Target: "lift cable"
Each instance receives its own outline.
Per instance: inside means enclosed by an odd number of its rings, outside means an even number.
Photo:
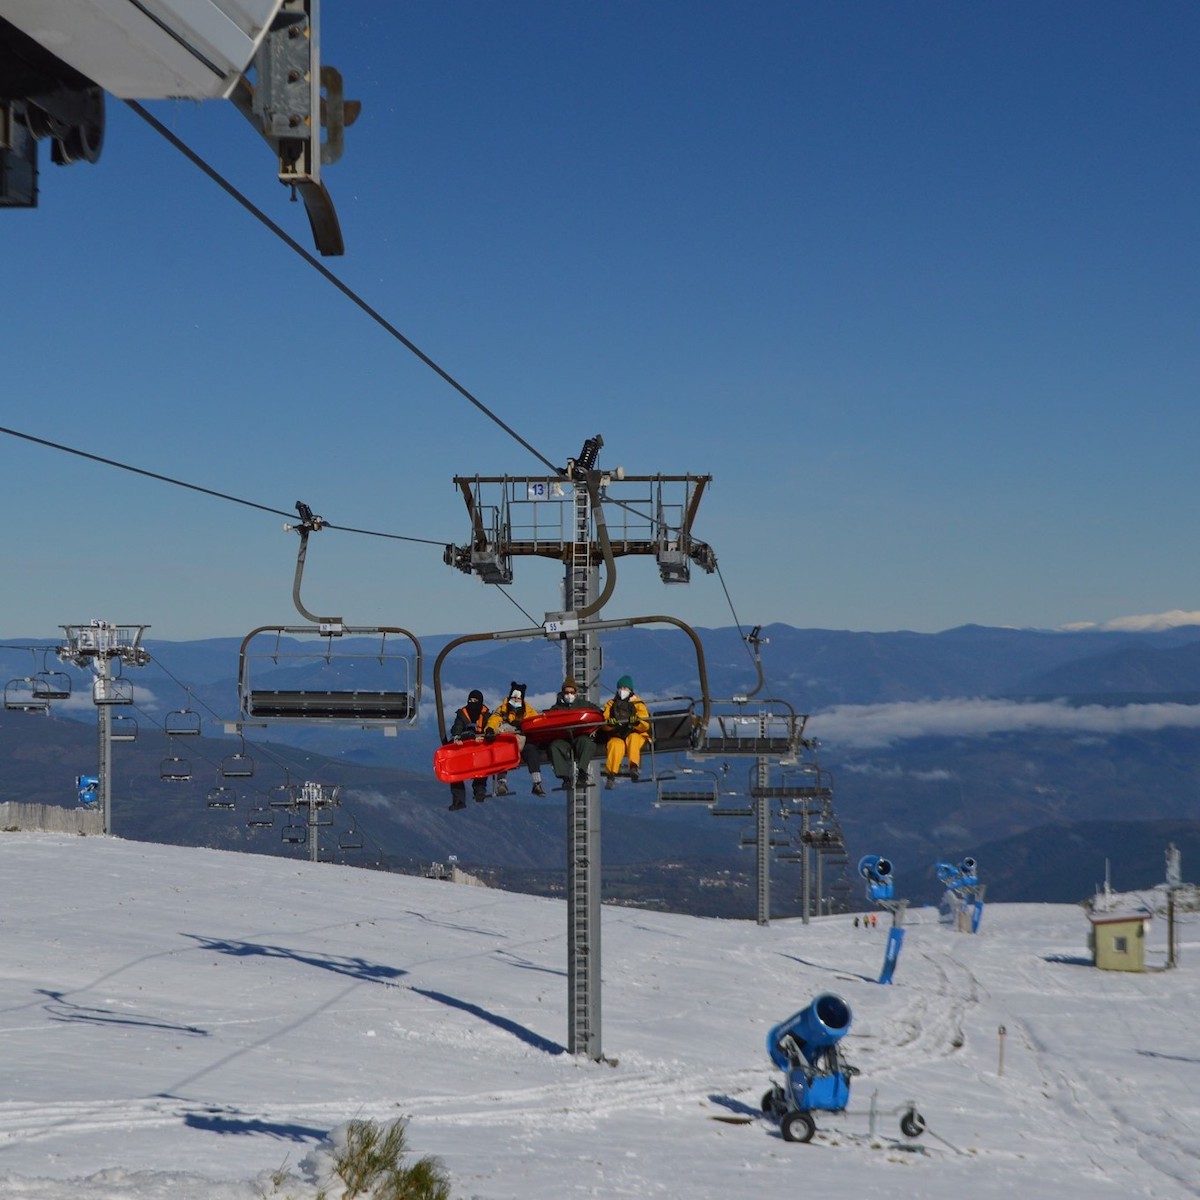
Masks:
[[[565,475],[565,469],[556,466],[538,451],[362,298],[287,233],[136,101],[126,100],[127,105],[194,164],[358,307],[487,417],[496,424],[556,475]]]
[[[1,433],[149,478],[258,510],[294,519],[294,512],[274,508],[249,500],[124,463],[13,429],[0,426]],[[323,522],[323,528],[395,540],[407,541],[444,547],[446,541],[342,526],[329,522]]]
[[[0,433],[148,478],[261,511],[294,519],[293,513],[141,468],[7,427],[0,426]],[[446,539],[432,539],[343,526],[330,522],[323,522],[322,527],[355,534],[443,547]],[[716,571],[738,630],[742,634],[742,628],[719,565]],[[500,588],[504,595],[534,626],[539,624],[506,589]],[[617,501],[618,506],[632,510],[632,505]],[[31,647],[3,647],[27,650]]]

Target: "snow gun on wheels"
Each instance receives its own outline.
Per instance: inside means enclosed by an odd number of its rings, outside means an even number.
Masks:
[[[794,1142],[809,1142],[817,1131],[813,1111],[844,1112],[849,1102],[851,1077],[858,1071],[847,1064],[839,1044],[850,1028],[853,1013],[845,1000],[833,993],[821,993],[807,1006],[770,1030],[765,1041],[772,1061],[785,1073],[785,1083],[774,1085],[762,1098],[763,1113],[779,1121],[783,1139]]]
[[[851,1078],[860,1072],[848,1063],[839,1045],[851,1026],[852,1013],[847,1001],[834,993],[821,993],[808,1006],[769,1030],[765,1044],[772,1061],[786,1074],[784,1084],[775,1084],[762,1096],[763,1113],[779,1122],[783,1140],[807,1143],[817,1131],[813,1111],[845,1113],[849,1104]],[[918,1138],[927,1126],[910,1099],[891,1111],[900,1113],[900,1131],[906,1138]],[[870,1114],[872,1137],[875,1131],[876,1104],[873,1097]]]

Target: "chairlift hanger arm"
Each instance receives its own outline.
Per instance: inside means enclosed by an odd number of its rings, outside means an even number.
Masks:
[[[574,612],[578,618],[586,618],[601,611],[613,594],[616,584],[616,570],[614,557],[603,511],[603,506],[599,490],[600,472],[590,471],[586,475],[585,484],[590,500],[598,538],[602,553],[605,567],[605,581],[602,591],[592,603]]]
[[[758,678],[757,686],[751,691],[744,694],[749,698],[757,694],[764,685],[764,677],[760,646],[767,640],[760,637],[761,625],[756,625],[744,639],[751,647]]]
[[[295,505],[300,518],[299,525],[284,525],[285,531],[295,531],[299,533],[300,539],[293,585],[293,602],[301,616],[319,626],[326,632],[341,633],[342,617],[323,617],[315,615],[305,608],[300,598],[301,584],[306,557],[309,534],[325,527],[326,523],[321,517],[314,515],[310,507],[302,501],[297,501]],[[339,627],[338,629],[325,630],[324,626]]]

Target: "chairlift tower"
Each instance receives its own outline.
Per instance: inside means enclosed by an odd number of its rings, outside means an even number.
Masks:
[[[330,786],[306,780],[302,785],[294,805],[299,808],[306,808],[307,840],[309,851],[309,860],[314,863],[319,862],[319,839],[321,826],[329,826],[333,823],[332,809],[340,804],[340,786]]]
[[[622,469],[603,471],[595,465],[604,440],[599,434],[585,441],[581,453],[556,476],[456,476],[454,482],[464,497],[471,525],[471,541],[461,546],[446,546],[445,563],[494,585],[512,583],[514,556],[536,556],[560,561],[565,568],[562,611],[546,613],[544,635],[564,642],[564,674],[574,675],[586,696],[597,699],[602,661],[596,623],[589,629],[587,620],[599,614],[615,589],[615,558],[631,555],[654,555],[663,583],[688,583],[692,561],[711,573],[717,566],[712,548],[690,535],[696,511],[710,476],[676,475],[627,476]],[[591,786],[579,787],[573,779],[567,795],[568,1013],[569,1053],[601,1061],[601,805],[594,766]],[[607,566],[603,592],[599,587],[599,564]],[[606,501],[618,516],[608,519]]]
[[[69,661],[81,669],[90,669],[93,675],[92,696],[98,718],[98,786],[103,833],[111,834],[111,772],[112,708],[116,705],[133,704],[133,684],[113,672],[114,662],[120,667],[142,667],[150,662],[150,654],[140,643],[148,625],[121,625],[93,619],[86,625],[62,625],[66,640],[56,651],[60,661]]]

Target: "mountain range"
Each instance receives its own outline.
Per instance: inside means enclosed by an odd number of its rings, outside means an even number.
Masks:
[[[938,899],[935,863],[973,855],[995,900],[1077,900],[1104,876],[1106,859],[1124,888],[1158,882],[1167,843],[1174,843],[1191,862],[1200,851],[1200,625],[1157,631],[1048,631],[966,626],[936,634],[831,632],[774,625],[761,630],[762,688],[751,645],[738,628],[699,629],[710,697],[754,694],[748,711],[777,700],[806,715],[848,849],[851,902],[862,893],[853,867],[863,853],[883,854],[893,862],[901,892],[920,902]],[[509,886],[555,892],[566,861],[562,793],[535,799],[521,771],[512,797],[447,813],[448,789],[431,776],[431,757],[438,743],[435,696],[451,711],[476,686],[495,704],[518,679],[539,708],[551,701],[564,673],[559,645],[548,641],[474,641],[442,653],[454,636],[423,637],[421,721],[396,735],[326,726],[246,728],[244,744],[225,730],[237,717],[238,639],[147,643],[151,664],[135,673],[137,740],[114,747],[114,833],[137,839],[292,854],[307,852],[280,840],[280,812],[273,829],[247,827],[249,809],[268,809],[271,790],[309,778],[341,786],[337,827],[324,832],[326,853],[365,834],[361,857],[412,872],[453,857]],[[691,911],[753,916],[753,851],[742,847],[750,822],[712,819],[706,810],[655,807],[655,785],[621,783],[604,797],[604,869],[642,880],[633,895]],[[45,715],[0,712],[0,799],[74,804],[74,777],[96,769],[95,714],[82,673],[74,672],[77,693]],[[627,672],[648,702],[699,695],[699,669],[691,642],[675,628],[605,633],[601,688]],[[746,790],[755,759],[716,761],[663,755],[653,764],[659,774],[686,768],[716,779],[726,809]],[[240,750],[255,761],[254,778],[235,781],[242,798],[235,813],[207,807],[206,794],[222,783],[222,763]],[[772,911],[796,912],[799,873],[793,862],[773,863]],[[13,647],[47,642],[13,638],[0,651],[0,668],[18,677],[31,673],[29,651]],[[202,736],[166,738],[163,719],[177,711],[196,713]],[[190,781],[160,779],[162,760],[174,753],[193,764]],[[338,686],[354,686],[352,672],[342,668]]]

